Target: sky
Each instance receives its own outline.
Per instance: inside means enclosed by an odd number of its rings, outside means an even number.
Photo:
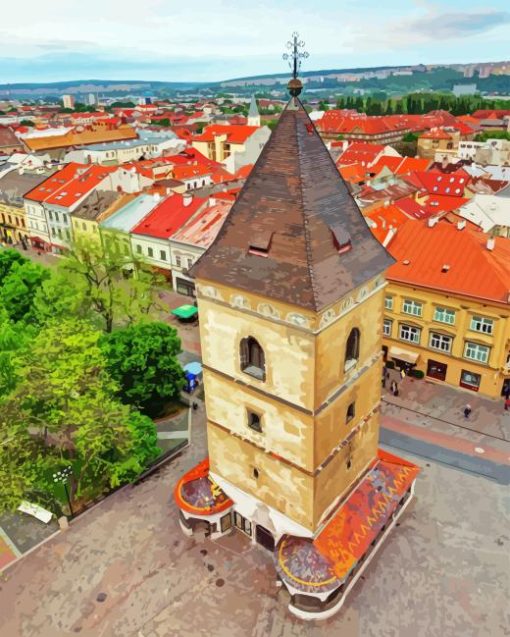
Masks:
[[[293,31],[298,31],[310,55],[303,68],[307,70],[426,63],[458,63],[506,60],[510,58],[510,5],[507,0],[448,0],[442,3],[423,0],[323,0],[319,3],[300,0],[260,0],[243,2],[239,0],[88,0],[23,0],[21,7],[14,2],[2,2],[0,9],[0,83],[41,82],[86,79],[188,81],[216,81],[258,74],[288,72],[282,54]]]

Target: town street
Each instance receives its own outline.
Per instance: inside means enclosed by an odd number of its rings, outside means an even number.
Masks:
[[[84,637],[241,637],[317,637],[324,634],[367,637],[502,637],[508,634],[508,611],[510,560],[508,486],[408,453],[404,454],[423,468],[416,485],[416,497],[400,523],[353,590],[340,614],[324,623],[301,623],[287,612],[288,595],[276,587],[271,555],[238,533],[216,542],[200,538],[186,538],[180,531],[171,492],[178,477],[206,455],[203,405],[194,415],[191,447],[145,482],[121,490],[72,523],[70,528],[4,571],[0,585],[0,634],[10,637],[61,637],[78,634]]]

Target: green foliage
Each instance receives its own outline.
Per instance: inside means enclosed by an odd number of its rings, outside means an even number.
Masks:
[[[131,101],[116,101],[111,104],[111,108],[135,108],[136,104]]]
[[[401,97],[393,98],[388,98],[384,92],[376,92],[366,97],[340,96],[337,100],[337,109],[355,109],[359,112],[364,112],[370,115],[384,115],[409,113],[410,114],[421,114],[436,110],[446,110],[455,115],[461,115],[471,113],[479,109],[508,108],[502,100],[489,100],[476,95],[457,97],[450,93],[429,92],[417,93],[410,93]]]
[[[105,331],[111,332],[115,325],[130,324],[148,316],[152,310],[156,308],[155,290],[164,280],[142,262],[130,255],[126,256],[117,251],[113,241],[111,247],[107,247],[101,242],[88,239],[76,240],[61,263],[61,273],[69,275],[80,287],[91,310],[102,320]],[[134,273],[130,278],[125,277],[130,271]]]
[[[510,132],[506,131],[486,131],[475,136],[474,141],[484,142],[490,139],[501,139],[510,141]]]
[[[0,401],[7,396],[9,392],[13,390],[16,385],[19,359],[19,353],[30,346],[30,341],[36,333],[36,328],[30,325],[26,325],[22,323],[14,323],[10,318],[5,308],[0,305]]]
[[[183,370],[176,356],[181,350],[181,343],[175,329],[165,323],[153,322],[133,325],[104,336],[100,342],[108,363],[108,370],[120,387],[120,397],[123,402],[139,407],[143,412],[153,416],[159,415],[166,402],[177,400],[185,383]]]
[[[417,142],[418,138],[418,135],[410,132],[411,133],[407,133],[403,136],[402,141],[410,143],[414,143]]]
[[[49,278],[50,274],[48,269],[36,263],[29,262],[25,260],[25,262],[17,262],[13,263],[0,289],[0,302],[5,308],[10,319],[14,321],[19,321],[23,320],[28,322],[34,319],[33,310],[33,301],[38,289],[44,280]]]
[[[118,387],[106,370],[106,360],[99,346],[101,334],[84,321],[70,319],[46,324],[33,340],[30,349],[21,354],[16,388],[0,405],[0,424],[6,429],[5,438],[13,439],[11,452],[16,454],[20,444],[29,451],[11,457],[10,466],[15,465],[22,485],[17,489],[10,483],[5,486],[10,507],[35,486],[47,492],[49,485],[46,475],[61,464],[72,464],[74,470],[70,482],[71,497],[95,497],[104,491],[139,474],[157,453],[155,426],[152,422],[133,412],[116,398]]]
[[[270,130],[274,130],[274,129],[279,121],[277,119],[273,119],[266,122],[264,124],[270,128]]]
[[[166,127],[170,127],[171,125],[169,118],[163,118],[165,119],[151,120],[151,124],[154,125]]]
[[[15,263],[22,264],[29,261],[24,257],[17,251],[12,249],[2,249],[0,252],[0,286],[2,286],[5,278],[9,273]]]
[[[31,120],[24,119],[20,121],[20,125],[22,126],[33,127],[35,126],[35,123]]]

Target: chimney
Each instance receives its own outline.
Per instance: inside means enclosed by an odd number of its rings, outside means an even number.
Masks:
[[[457,228],[460,232],[462,230],[466,227],[467,223],[466,220],[461,221],[457,222]]]
[[[209,206],[215,206],[217,202],[216,198],[212,197],[209,197],[209,203],[208,201]]]
[[[429,228],[433,228],[438,222],[438,218],[434,217],[430,217],[427,221],[427,224]]]
[[[486,246],[487,250],[491,251],[494,250],[495,244],[495,239],[494,237],[490,237],[487,239]]]
[[[186,193],[184,194],[183,195],[183,205],[186,207],[190,205],[192,201],[193,197],[191,194],[187,193]]]

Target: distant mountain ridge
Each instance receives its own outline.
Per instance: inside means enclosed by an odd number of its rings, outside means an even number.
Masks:
[[[99,80],[91,79],[36,83],[18,83],[0,84],[0,99],[19,97],[36,97],[50,96],[59,97],[66,93],[83,95],[94,93],[112,97],[122,97],[130,94],[153,93],[161,94],[177,92],[209,89],[217,91],[226,88],[257,86],[269,87],[281,84],[290,77],[290,71],[280,73],[268,74],[234,78],[215,82],[179,82],[132,80]],[[492,62],[474,63],[470,62],[463,64],[450,64],[386,66],[362,67],[339,69],[328,69],[303,71],[300,75],[311,85],[328,80],[335,82],[350,82],[345,77],[361,75],[367,75],[373,79],[383,82],[389,77],[397,77],[400,71],[403,74],[429,75],[442,69],[450,74],[448,79],[463,82],[473,82],[479,78],[464,78],[464,70],[468,68],[510,66],[510,62]],[[502,76],[507,79],[510,84],[510,76]],[[379,87],[384,90],[384,86]]]

